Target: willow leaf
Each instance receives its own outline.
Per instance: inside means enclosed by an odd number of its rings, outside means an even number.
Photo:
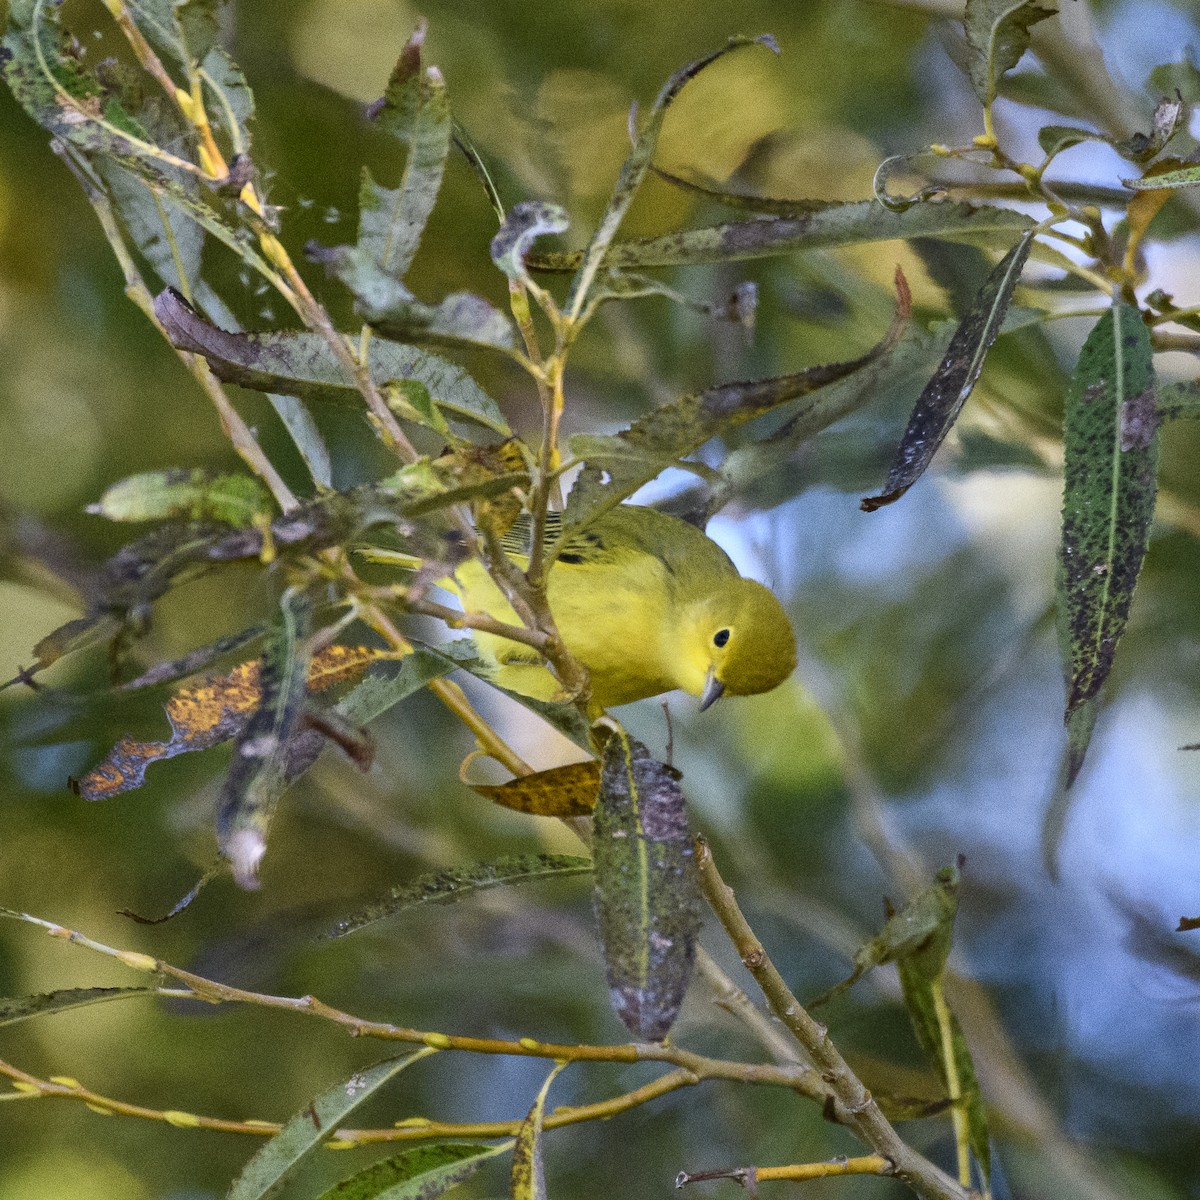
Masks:
[[[608,267],[625,269],[722,263],[784,255],[803,250],[922,237],[936,237],[965,241],[1008,242],[1034,224],[1026,215],[1000,207],[957,202],[916,204],[902,212],[891,211],[872,199],[796,216],[726,223],[654,237],[612,243],[602,263]],[[572,271],[581,263],[580,253],[529,254],[525,258],[530,269],[558,272]]]
[[[968,75],[979,101],[987,108],[994,100],[1001,77],[1015,66],[1030,44],[1030,26],[1059,12],[1057,0],[967,0],[964,18],[964,26],[968,50]]]
[[[512,856],[424,875],[406,884],[393,887],[385,897],[336,922],[328,937],[341,937],[409,909],[423,905],[455,902],[470,894],[502,886],[589,874],[593,868],[589,858],[569,855],[539,854],[535,855]]]
[[[1148,541],[1155,503],[1159,454],[1159,421],[1149,332],[1138,309],[1118,300],[1093,328],[1082,349],[1067,395],[1064,436],[1064,494],[1061,550],[1057,586],[1059,635],[1064,655],[1067,687],[1066,720],[1073,730],[1070,783],[1079,772],[1088,738],[1074,715],[1098,695],[1112,667],[1115,652],[1126,625]]]
[[[1027,232],[999,263],[985,281],[973,305],[956,330],[944,358],[919,397],[888,474],[885,493],[862,500],[863,511],[872,511],[901,497],[924,472],[952,426],[979,377],[988,351],[999,333],[1033,240]]]
[[[650,166],[668,108],[686,84],[713,63],[736,49],[756,44],[764,45],[778,55],[778,46],[768,34],[755,38],[732,36],[724,46],[674,72],[663,85],[653,105],[645,125],[635,138],[633,148],[623,164],[608,205],[580,261],[579,269],[572,282],[566,308],[567,312],[578,313],[589,295],[592,283],[606,258],[612,241]]]
[[[155,995],[158,989],[154,987],[121,987],[71,988],[17,998],[0,998],[0,1025],[9,1025],[41,1015],[133,996]]]
[[[508,1151],[512,1142],[495,1146],[460,1143],[446,1143],[418,1146],[367,1167],[322,1193],[318,1200],[432,1200],[473,1175],[484,1162]]]
[[[666,404],[637,420],[627,429],[613,436],[576,435],[569,442],[571,453],[586,463],[570,494],[563,518],[563,536],[577,532],[671,466],[693,453],[712,438],[798,398],[813,394],[814,401],[794,419],[819,428],[845,414],[845,395],[827,409],[817,398],[823,388],[856,375],[884,357],[899,342],[911,310],[907,285],[897,273],[898,302],[896,318],[882,340],[866,354],[852,361],[810,367],[793,375],[759,381],[724,384]]]
[[[600,791],[594,819],[595,901],[611,996],[615,1011],[636,1039],[657,1041],[665,1038],[679,1011],[691,974],[699,922],[698,894],[692,842],[678,772],[653,758],[645,746],[618,728],[609,738],[603,753]]]
[[[363,399],[352,377],[321,334],[303,332],[252,334],[231,333],[205,320],[177,293],[168,289],[155,298],[155,311],[173,344],[180,349],[203,355],[218,378],[253,390],[282,393],[307,399],[360,405]],[[371,375],[380,386],[413,379],[425,387],[439,407],[453,415],[507,436],[511,431],[495,403],[462,368],[422,349],[393,342],[372,340],[368,360]]]
[[[261,1200],[284,1182],[315,1149],[332,1136],[341,1122],[355,1109],[408,1066],[434,1052],[427,1047],[409,1054],[386,1060],[359,1072],[324,1092],[287,1121],[278,1134],[260,1148],[240,1174],[227,1194],[226,1200]]]
[[[552,1070],[539,1090],[534,1103],[521,1126],[513,1149],[509,1200],[547,1200],[542,1142],[546,1100],[550,1086],[566,1064],[560,1062]]]

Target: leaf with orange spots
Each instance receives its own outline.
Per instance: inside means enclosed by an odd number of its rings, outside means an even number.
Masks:
[[[256,659],[238,665],[228,674],[204,680],[169,697],[164,706],[172,734],[167,742],[141,742],[129,736],[123,737],[106,759],[81,779],[71,782],[72,791],[86,800],[101,800],[142,786],[149,764],[194,751],[209,749],[239,734],[260,703],[261,660]],[[391,653],[371,647],[333,644],[316,653],[309,666],[306,685],[309,694],[359,679],[373,662],[392,657]]]

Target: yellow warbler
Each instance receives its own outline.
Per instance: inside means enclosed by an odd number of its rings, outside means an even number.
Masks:
[[[785,680],[797,664],[793,632],[781,604],[766,586],[741,577],[727,554],[697,527],[647,507],[619,506],[569,539],[547,573],[547,599],[566,649],[590,672],[594,707],[606,708],[676,689],[700,696],[702,711],[723,694],[742,695],[768,691]],[[533,648],[493,634],[473,631],[481,656],[495,667],[496,683],[524,695],[550,700],[561,687]],[[504,622],[519,623],[513,610],[478,560],[462,564],[444,585],[459,595],[465,611],[482,611]],[[506,550],[524,568],[528,533],[522,524],[505,541]]]

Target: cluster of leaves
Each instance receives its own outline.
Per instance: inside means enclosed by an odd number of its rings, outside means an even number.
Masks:
[[[468,557],[482,559],[524,623],[507,631],[543,652],[564,686],[555,703],[512,697],[574,739],[590,761],[478,791],[523,812],[593,819],[596,904],[615,1008],[639,1040],[665,1038],[688,983],[699,920],[690,835],[678,775],[612,722],[590,724],[585,675],[556,640],[544,578],[561,545],[672,466],[699,477],[693,510],[706,518],[814,436],[937,356],[940,361],[917,400],[882,493],[862,502],[867,511],[898,500],[925,471],[971,394],[997,336],[1052,317],[1053,309],[1012,306],[1029,261],[1051,263],[1105,296],[1073,375],[1064,417],[1065,493],[1058,613],[1067,675],[1068,783],[1079,772],[1151,532],[1162,421],[1198,410],[1196,387],[1155,385],[1153,327],[1167,320],[1195,330],[1198,318],[1158,292],[1138,306],[1139,245],[1170,191],[1200,183],[1200,168],[1163,155],[1184,137],[1191,93],[1164,97],[1147,133],[1128,138],[1059,124],[1042,130],[1043,164],[1014,163],[992,134],[991,108],[1030,41],[1030,27],[1056,12],[1055,1],[970,0],[964,55],[988,130],[969,147],[933,151],[1016,177],[1020,196],[1046,204],[1044,221],[995,204],[944,198],[940,183],[904,199],[888,194],[884,167],[874,197],[857,202],[768,201],[673,180],[741,213],[735,221],[620,242],[618,228],[648,173],[667,110],[687,82],[728,51],[771,40],[739,38],[672,75],[640,124],[604,215],[581,251],[543,249],[540,240],[568,230],[568,215],[555,205],[523,200],[507,210],[466,133],[454,125],[442,74],[422,60],[423,30],[412,37],[370,118],[407,152],[399,187],[387,189],[363,171],[357,241],[305,252],[352,295],[362,328],[337,331],[285,248],[278,215],[263,201],[251,138],[252,92],[218,41],[215,0],[144,0],[111,6],[141,68],[87,61],[46,0],[12,0],[3,48],[3,78],[81,183],[125,271],[127,289],[212,396],[227,382],[268,394],[312,478],[311,496],[294,497],[246,429],[230,433],[252,475],[174,468],[118,482],[92,508],[110,520],[154,523],[106,564],[80,617],[45,637],[15,682],[28,682],[64,654],[106,642],[115,673],[161,597],[199,573],[252,562],[272,577],[279,600],[275,615],[116,686],[120,690],[174,683],[261,643],[258,657],[168,699],[169,741],[124,741],[75,788],[95,800],[140,786],[150,762],[233,739],[236,748],[215,818],[218,847],[240,884],[254,886],[273,813],[286,789],[333,740],[364,768],[372,757],[364,726],[409,696],[463,669],[497,686],[467,641],[432,646],[396,632],[390,616],[424,612],[460,629],[472,623],[428,600],[428,587]],[[955,243],[974,261],[1005,251],[954,325],[915,329],[907,281],[897,272],[897,319],[866,355],[761,381],[724,383],[660,406],[615,435],[576,434],[559,447],[563,370],[572,343],[601,304],[652,295],[680,296],[647,272],[663,267],[734,262],[867,242],[933,238]],[[918,1037],[940,1065],[953,1110],[987,1180],[988,1134],[969,1057],[939,991],[957,877],[947,875],[924,907],[936,910],[923,925],[905,909],[862,963],[898,959]],[[491,260],[510,286],[512,317],[470,292],[422,302],[404,283],[456,145],[479,176],[498,218]],[[1099,137],[1138,168],[1121,238],[1108,235],[1096,204],[1068,202],[1043,179],[1051,161],[1074,145]],[[404,465],[377,483],[336,491],[331,461],[308,406],[355,406]],[[259,1154],[231,1196],[261,1195],[327,1127],[411,1060],[378,1065],[367,1083],[325,1097]],[[204,273],[207,247],[221,247],[277,290],[304,327],[246,333]],[[528,370],[542,400],[545,422],[533,435],[513,431],[499,405],[449,353],[501,354]],[[543,859],[486,865],[394,896],[344,923],[343,932],[407,905],[509,881],[580,873],[580,861]],[[378,1195],[417,1175],[441,1191],[497,1150],[458,1147],[389,1167],[354,1194]],[[514,1195],[537,1195],[542,1092],[515,1148]],[[406,583],[379,585],[360,574],[351,550],[366,544],[419,566]],[[524,510],[536,531],[526,572],[505,557],[499,540]],[[771,412],[783,417],[724,456],[696,457],[702,449]],[[336,640],[357,620],[386,637],[386,651]],[[542,541],[564,472],[581,467],[552,534]],[[708,305],[714,316],[744,321],[754,300],[744,288],[735,303]],[[1083,264],[1055,249],[1055,241],[1083,251]],[[316,692],[340,689],[336,704],[318,703]],[[563,295],[541,280],[570,276]]]

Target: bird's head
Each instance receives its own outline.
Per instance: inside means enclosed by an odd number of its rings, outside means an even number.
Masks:
[[[696,606],[683,627],[687,646],[681,681],[683,689],[701,697],[701,710],[707,708],[723,694],[746,695],[769,691],[787,679],[797,664],[793,629],[780,603],[770,590],[756,581],[734,577],[724,582],[721,588]]]

